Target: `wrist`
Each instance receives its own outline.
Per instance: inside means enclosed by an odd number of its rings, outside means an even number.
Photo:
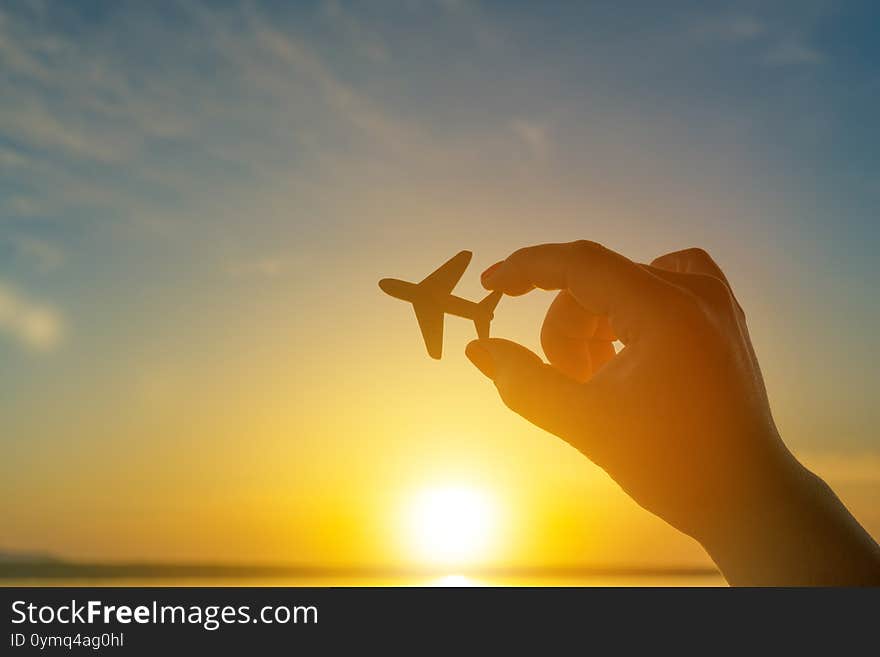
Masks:
[[[715,520],[698,539],[730,584],[747,584],[770,583],[778,570],[777,562],[786,558],[781,552],[783,547],[791,542],[794,520],[811,497],[812,475],[787,451],[783,451],[741,473],[734,480],[730,496],[715,516]]]
[[[740,488],[710,531],[698,539],[731,585],[762,586],[836,585],[854,585],[880,582],[880,549],[853,517],[823,480],[803,466],[779,441],[780,449],[740,481]]]

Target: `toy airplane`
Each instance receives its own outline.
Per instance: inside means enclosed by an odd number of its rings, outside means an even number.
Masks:
[[[394,297],[412,303],[429,356],[440,360],[442,353],[444,318],[446,313],[473,320],[479,338],[489,337],[489,329],[495,308],[503,293],[499,291],[493,292],[478,303],[455,296],[451,293],[463,274],[472,257],[471,251],[462,251],[450,259],[418,284],[395,279],[383,279],[378,282],[381,290]]]

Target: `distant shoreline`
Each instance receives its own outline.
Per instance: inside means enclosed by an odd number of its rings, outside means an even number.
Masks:
[[[125,563],[82,563],[55,560],[51,561],[19,561],[0,563],[0,580],[131,579],[200,579],[315,578],[426,577],[447,575],[451,571],[464,576],[489,577],[635,577],[689,577],[718,575],[718,570],[708,567],[645,567],[641,566],[587,565],[531,567],[493,567],[399,568],[376,566],[257,565],[240,564],[158,563],[137,562]]]

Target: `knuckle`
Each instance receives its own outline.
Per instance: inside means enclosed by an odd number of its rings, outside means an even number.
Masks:
[[[728,286],[722,281],[714,276],[702,275],[697,275],[694,280],[699,289],[699,295],[706,301],[714,306],[721,306],[730,304],[732,298]]]
[[[589,256],[599,252],[605,252],[605,247],[597,242],[589,240],[578,240],[573,242],[569,246],[574,256]]]
[[[505,263],[506,267],[510,270],[521,270],[528,262],[533,252],[532,247],[522,247],[513,252],[506,258]]]
[[[676,254],[670,253],[659,256],[655,258],[651,261],[651,265],[662,268],[668,268],[677,264],[677,259]]]
[[[597,260],[597,256],[602,256],[608,253],[608,249],[602,245],[596,242],[588,240],[579,240],[569,243],[569,256],[566,260],[566,268],[564,277],[570,287],[574,280],[583,278],[590,270]]]
[[[698,302],[714,310],[735,306],[735,300],[729,287],[724,281],[712,275],[696,273],[690,273],[682,282],[682,287]]]
[[[508,256],[507,261],[517,261],[521,260],[528,255],[530,251],[530,247],[523,247],[516,250]]]
[[[708,252],[704,249],[700,247],[692,247],[685,249],[681,252],[684,256],[700,260],[707,260],[711,261],[712,259]]]

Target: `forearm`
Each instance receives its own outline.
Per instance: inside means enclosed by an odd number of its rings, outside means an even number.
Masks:
[[[701,541],[730,584],[740,586],[795,586],[808,585],[851,586],[880,585],[880,547],[855,519],[825,482],[804,467],[792,457],[772,480],[754,490],[743,491],[742,503],[734,507],[712,534]]]

